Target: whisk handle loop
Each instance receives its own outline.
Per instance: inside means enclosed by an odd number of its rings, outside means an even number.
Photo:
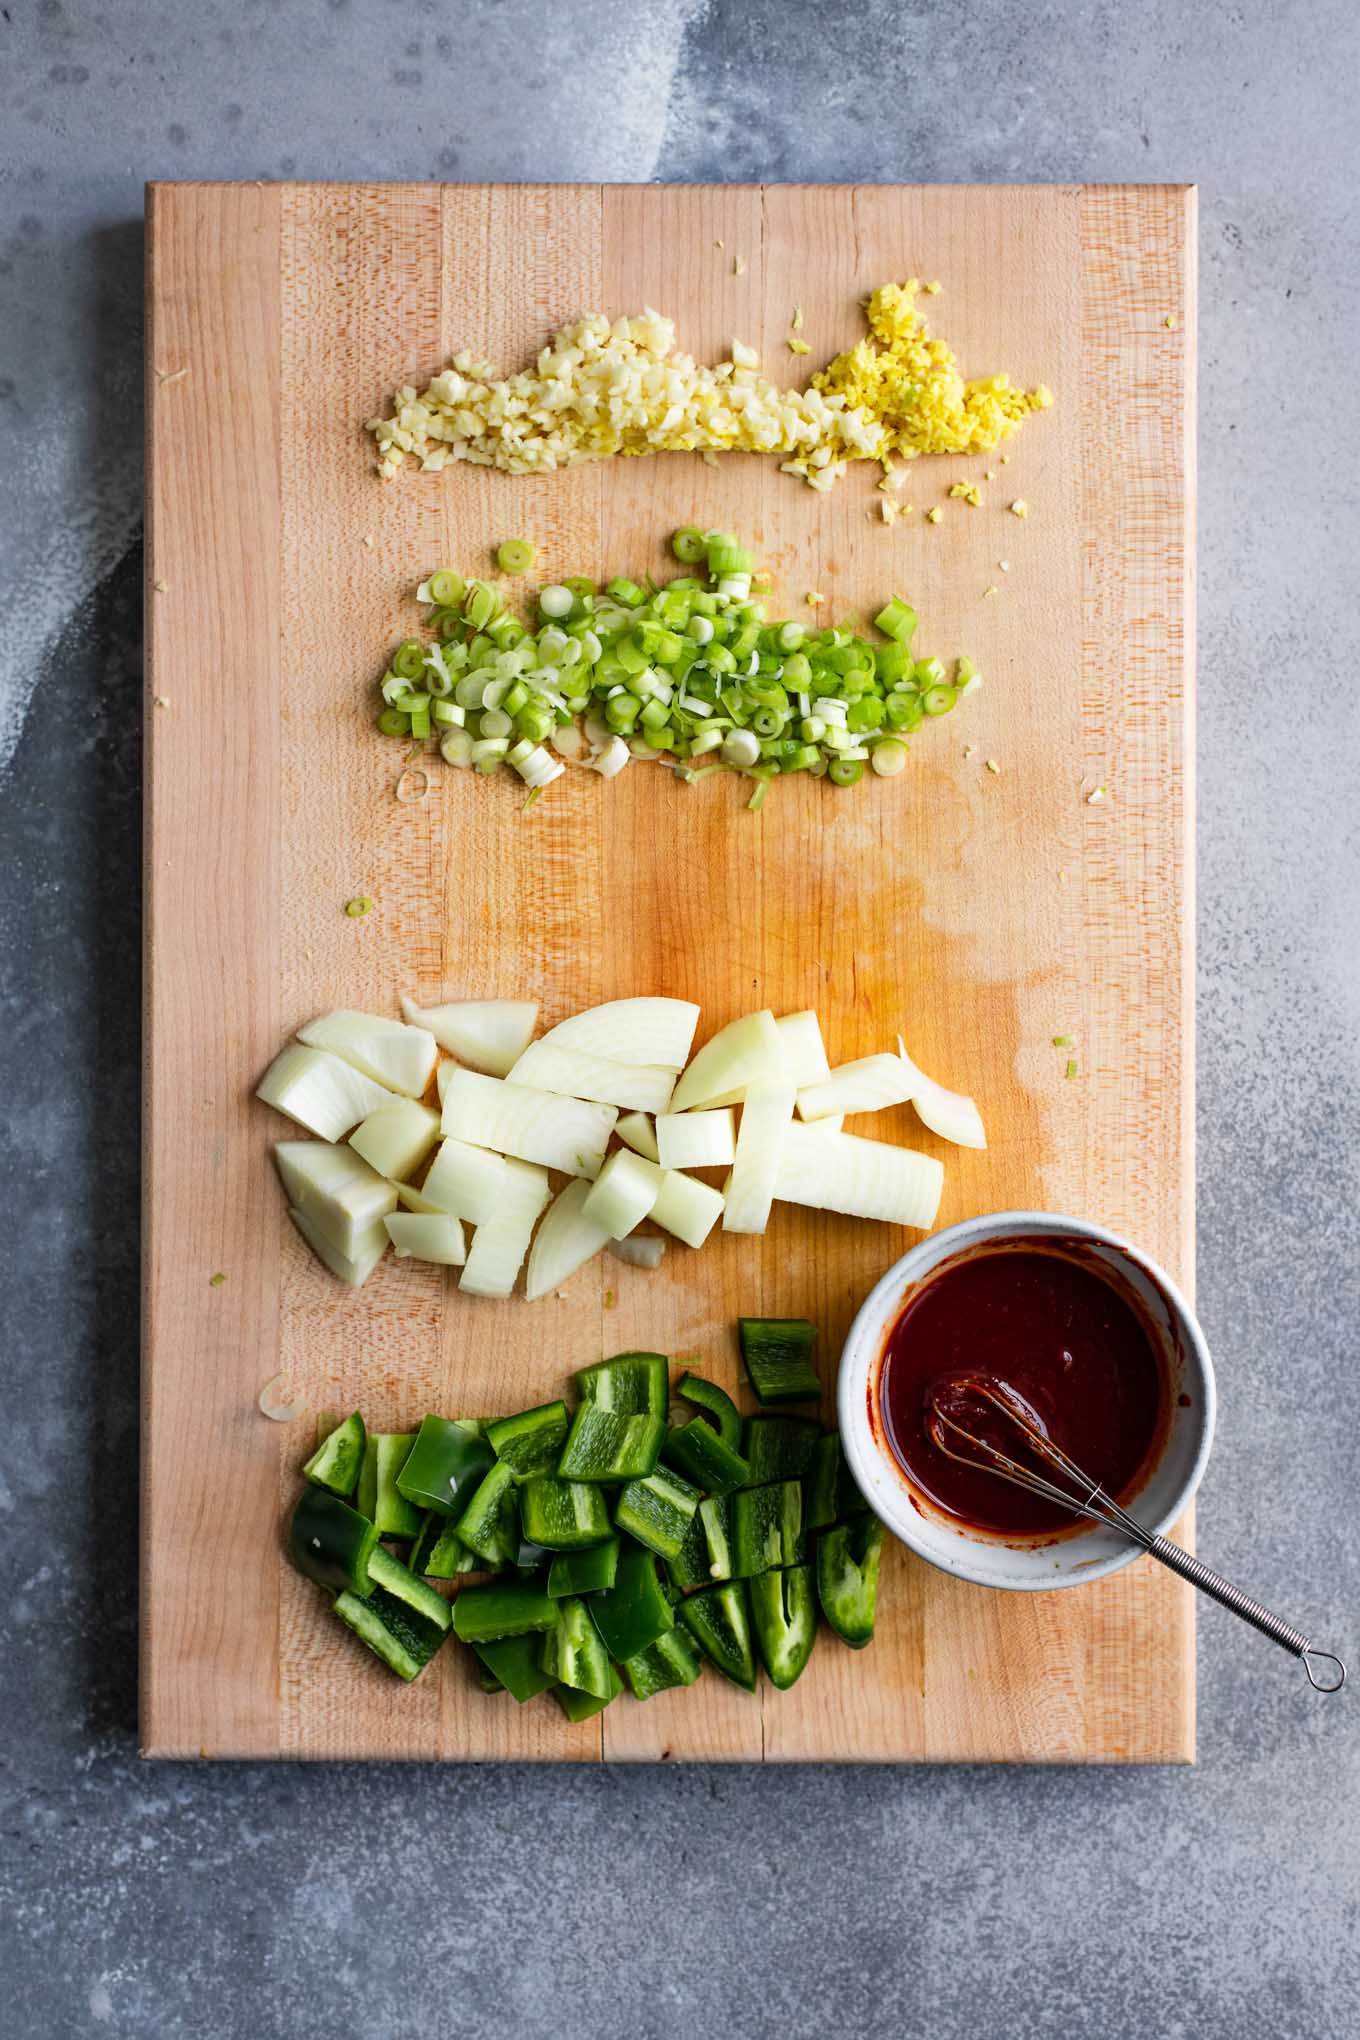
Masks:
[[[1148,1553],[1303,1662],[1310,1682],[1318,1692],[1336,1692],[1345,1682],[1346,1668],[1340,1659],[1329,1653],[1314,1649],[1308,1637],[1222,1577],[1202,1561],[1162,1535],[1153,1537],[1145,1546]]]

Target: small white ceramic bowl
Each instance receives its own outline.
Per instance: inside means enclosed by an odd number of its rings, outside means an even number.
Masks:
[[[1139,1555],[1138,1547],[1110,1529],[1093,1523],[1046,1541],[1008,1541],[995,1534],[968,1530],[916,1495],[908,1475],[890,1449],[879,1401],[886,1343],[912,1287],[961,1250],[1024,1237],[1078,1239],[1133,1289],[1159,1342],[1170,1389],[1169,1422],[1161,1450],[1135,1491],[1121,1498],[1131,1514],[1158,1533],[1172,1528],[1194,1494],[1209,1456],[1215,1421],[1215,1385],[1211,1357],[1193,1312],[1165,1272],[1117,1235],[1088,1222],[1049,1213],[1008,1211],[966,1220],[922,1241],[891,1268],[866,1299],[852,1324],[841,1358],[838,1393],[840,1427],[847,1460],[865,1497],[887,1527],[918,1555],[950,1574],[987,1587],[1040,1591],[1088,1583],[1115,1571]]]

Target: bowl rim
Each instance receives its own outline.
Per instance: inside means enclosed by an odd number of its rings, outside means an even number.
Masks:
[[[1126,1257],[1162,1296],[1200,1390],[1186,1410],[1172,1409],[1171,1428],[1199,1427],[1191,1465],[1166,1505],[1148,1523],[1159,1535],[1169,1532],[1195,1495],[1208,1462],[1216,1428],[1217,1395],[1212,1358],[1194,1310],[1168,1272],[1124,1235],[1091,1221],[1049,1211],[1008,1210],[975,1214],[920,1240],[887,1269],[862,1302],[849,1328],[840,1357],[837,1402],[843,1449],[853,1475],[880,1520],[913,1553],[940,1571],[977,1585],[1018,1592],[1053,1591],[1090,1584],[1117,1571],[1143,1554],[1133,1542],[1067,1570],[1025,1577],[1005,1574],[995,1561],[1012,1547],[991,1540],[971,1539],[934,1517],[922,1518],[912,1504],[903,1471],[887,1443],[875,1435],[866,1414],[868,1388],[887,1330],[898,1314],[905,1288],[967,1245],[1037,1233],[1086,1239]],[[1095,1524],[1060,1541],[1064,1552],[1080,1551],[1084,1538],[1104,1535]],[[874,1476],[886,1466],[896,1486],[888,1489]],[[935,1548],[927,1548],[925,1523],[935,1532]]]

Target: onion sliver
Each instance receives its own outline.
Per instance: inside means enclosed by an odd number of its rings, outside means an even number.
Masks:
[[[389,1244],[385,1226],[378,1220],[360,1236],[354,1256],[346,1256],[340,1253],[308,1214],[290,1206],[289,1215],[300,1234],[331,1273],[350,1286],[359,1287],[367,1280]]]
[[[384,1177],[401,1181],[414,1174],[427,1157],[439,1137],[440,1123],[438,1113],[413,1100],[400,1099],[368,1115],[350,1137],[350,1147]]]
[[[422,1215],[409,1212],[398,1212],[387,1216],[384,1224],[397,1258],[413,1258],[436,1265],[462,1266],[468,1257],[462,1224],[457,1218],[446,1214]]]
[[[508,1080],[540,1091],[652,1113],[665,1112],[676,1081],[671,1072],[658,1066],[629,1065],[569,1046],[564,1047],[547,1037],[530,1045],[509,1072]]]
[[[371,1228],[397,1207],[396,1190],[348,1147],[313,1141],[278,1142],[273,1153],[290,1206],[304,1214],[344,1260],[356,1260]]]
[[[406,995],[400,1001],[407,1020],[429,1030],[439,1045],[463,1063],[487,1075],[504,1076],[529,1044],[537,1021],[538,1007],[536,1002],[503,1000],[451,1002],[423,1010]]]
[[[289,1044],[273,1062],[258,1086],[255,1095],[328,1143],[338,1141],[372,1111],[394,1101],[393,1093],[332,1053],[298,1044]]]
[[[785,1079],[759,1081],[748,1090],[741,1117],[733,1168],[725,1190],[724,1231],[759,1234],[767,1228],[787,1132],[792,1119],[795,1094],[793,1084]]]
[[[659,1152],[653,1122],[642,1112],[633,1112],[621,1116],[616,1124],[615,1133],[636,1153],[653,1162],[659,1162]]]
[[[817,1015],[812,1009],[806,1009],[780,1017],[776,1023],[786,1074],[799,1090],[825,1080],[830,1074],[830,1068]]]
[[[648,1065],[679,1072],[689,1055],[701,1008],[693,1002],[665,997],[640,997],[611,1001],[568,1018],[542,1036],[542,1042],[630,1065]]]
[[[623,1238],[652,1211],[660,1190],[663,1171],[631,1150],[619,1150],[605,1163],[582,1208],[585,1217],[603,1228],[611,1239]]]
[[[780,1040],[772,1012],[765,1010],[737,1019],[721,1030],[701,1049],[679,1080],[669,1107],[674,1112],[740,1102],[748,1086],[764,1077],[780,1077],[784,1071]]]
[[[276,1373],[261,1389],[257,1398],[257,1406],[261,1414],[272,1421],[288,1423],[295,1421],[306,1413],[306,1405],[301,1402],[281,1402],[276,1399],[276,1393],[283,1386],[285,1378],[282,1373]]]
[[[656,1200],[649,1215],[654,1222],[693,1248],[701,1247],[724,1210],[724,1198],[717,1189],[679,1171],[665,1171],[662,1176]]]
[[[513,1178],[509,1192],[493,1217],[476,1228],[459,1285],[461,1292],[502,1298],[511,1294],[539,1215],[549,1201],[550,1191],[547,1173],[520,1160],[505,1163]]]
[[[306,1044],[335,1054],[375,1081],[412,1098],[420,1098],[432,1078],[438,1051],[435,1037],[427,1029],[352,1010],[341,1009],[319,1017],[298,1031],[298,1039]]]
[[[883,1053],[853,1061],[835,1068],[826,1080],[798,1091],[798,1113],[803,1120],[810,1121],[835,1113],[851,1114],[875,1111],[907,1102],[912,1095],[913,1083],[919,1082],[919,1073],[899,1055]]]
[[[560,1287],[608,1243],[609,1237],[603,1226],[583,1216],[582,1207],[594,1188],[588,1180],[574,1177],[557,1196],[539,1224],[529,1254],[526,1282],[527,1300],[535,1300]]]
[[[931,1131],[954,1144],[975,1149],[985,1149],[987,1144],[985,1129],[978,1109],[972,1097],[947,1090],[920,1071],[907,1054],[899,1036],[899,1056],[912,1078],[911,1101],[918,1116]]]
[[[945,1171],[936,1157],[843,1133],[833,1136],[793,1123],[787,1129],[775,1189],[776,1199],[821,1209],[928,1230],[936,1220]]]
[[[426,1207],[454,1215],[477,1227],[491,1220],[513,1193],[513,1181],[505,1158],[457,1139],[443,1139],[427,1174],[420,1193]]]
[[[572,1175],[597,1176],[617,1115],[616,1107],[554,1095],[459,1068],[446,1086],[442,1120],[443,1131],[471,1144]]]
[[[735,1130],[733,1109],[729,1107],[681,1114],[661,1114],[656,1120],[657,1159],[665,1170],[728,1166],[733,1162],[735,1154]]]

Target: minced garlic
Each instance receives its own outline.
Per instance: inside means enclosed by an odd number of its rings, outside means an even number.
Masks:
[[[951,486],[948,493],[951,498],[964,500],[974,507],[980,507],[982,502],[980,491],[975,483],[957,482]]]
[[[504,377],[466,351],[422,390],[400,388],[391,417],[371,419],[380,473],[388,479],[411,457],[429,471],[460,460],[513,473],[538,473],[615,454],[765,452],[785,456],[780,465],[820,491],[831,488],[852,459],[988,450],[1015,432],[1029,412],[1052,403],[1047,389],[1016,390],[1004,374],[964,383],[947,342],[931,338],[914,302],[921,284],[883,285],[868,301],[870,336],[831,362],[806,391],[782,388],[759,375],[752,349],[734,347],[732,359],[709,367],[675,350],[675,325],[654,311],[612,322],[596,313],[558,332],[530,370]],[[739,255],[732,266],[741,275],[746,265]]]
[[[943,518],[943,512],[942,508],[938,506],[933,506],[926,514],[926,521],[932,524],[939,524]]]

